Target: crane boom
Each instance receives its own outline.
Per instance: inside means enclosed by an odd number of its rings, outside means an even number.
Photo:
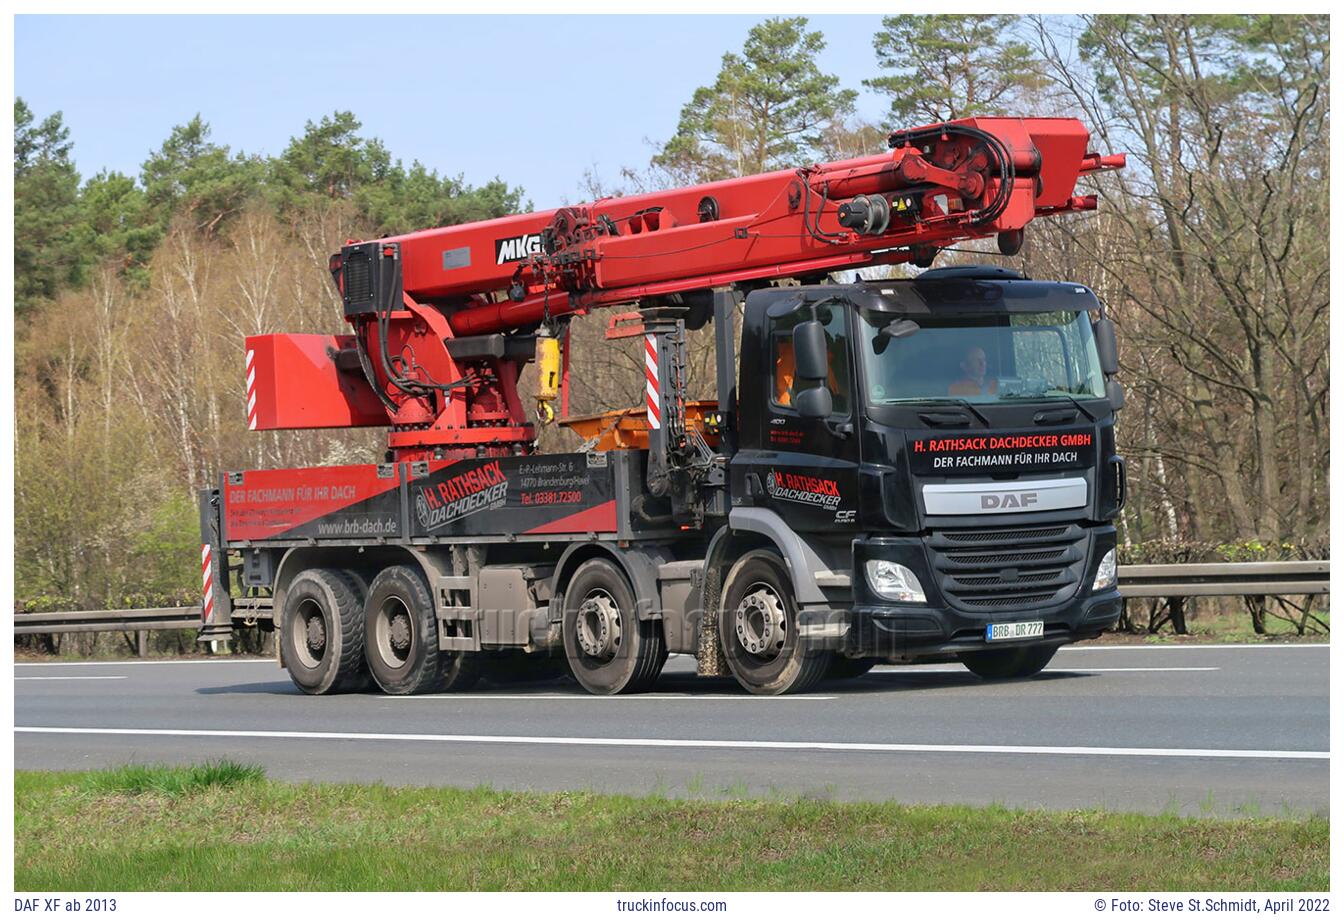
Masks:
[[[694,312],[714,287],[757,286],[776,279],[821,277],[833,271],[904,262],[928,266],[939,249],[965,240],[996,237],[1005,255],[1019,251],[1025,226],[1036,217],[1095,209],[1096,198],[1075,194],[1081,176],[1124,166],[1124,156],[1090,153],[1088,132],[1076,118],[977,118],[893,132],[887,153],[401,235],[348,245],[330,261],[353,336],[254,336],[248,339],[250,429],[387,426],[390,449],[401,459],[527,452],[535,435],[518,392],[518,377],[531,356],[536,334],[558,336],[571,315],[618,304],[675,304]]]

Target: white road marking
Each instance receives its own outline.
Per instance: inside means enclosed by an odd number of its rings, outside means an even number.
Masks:
[[[1218,667],[1120,667],[1116,668],[1077,666],[1071,667],[1051,667],[1041,672],[1046,674],[1057,673],[1107,673],[1130,672],[1205,672],[1222,670]],[[928,674],[933,673],[944,674],[971,674],[965,667],[931,667],[915,665],[879,665],[874,668],[885,673]]]
[[[1218,667],[1144,667],[1096,668],[1082,666],[1076,667],[1049,668],[1043,673],[1058,673],[1062,672],[1083,673],[1151,672],[1205,672],[1222,670]]]
[[[14,667],[42,667],[103,666],[114,667],[160,665],[221,664],[275,664],[275,658],[214,658],[210,659],[183,659],[137,660],[77,661],[43,662],[16,662]]]
[[[705,694],[646,694],[603,696],[574,693],[503,694],[475,693],[471,694],[443,694],[400,696],[392,696],[387,699],[402,701],[433,700],[539,700],[590,701],[601,700],[624,701],[679,701],[702,702],[731,701],[742,702],[758,701],[801,702],[836,700],[837,696],[772,696]]]
[[[1208,644],[1186,643],[1143,644],[1127,645],[1120,644],[1087,646],[1073,645],[1063,646],[1058,650],[1066,652],[1123,651],[1176,650],[1260,649],[1317,649],[1328,650],[1329,642],[1319,643],[1268,643],[1246,644]]]
[[[95,676],[77,675],[70,676],[49,676],[27,677],[15,677],[15,681],[22,680],[27,680],[31,681],[42,680],[109,680],[128,679],[123,675],[118,676],[102,675]]]
[[[788,741],[528,736],[283,731],[15,726],[15,733],[48,734],[152,736],[316,740],[507,744],[592,747],[694,748],[754,750],[826,751],[848,753],[904,753],[1003,754],[1293,760],[1329,760],[1329,751],[1295,750],[1262,750],[999,745],[971,745]]]

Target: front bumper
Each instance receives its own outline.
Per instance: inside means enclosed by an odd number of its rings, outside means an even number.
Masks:
[[[833,645],[845,654],[860,657],[887,657],[897,655],[943,654],[986,648],[986,626],[1023,621],[1044,621],[1044,635],[1030,639],[993,642],[992,647],[1067,643],[1094,637],[1115,625],[1122,611],[1122,599],[1116,586],[1096,592],[1090,590],[1101,558],[1116,545],[1114,527],[1077,528],[1064,559],[1074,559],[1073,563],[1060,563],[1076,580],[1071,587],[1062,587],[1044,603],[1021,588],[1018,600],[1010,589],[988,589],[989,600],[981,597],[975,605],[946,591],[954,583],[940,567],[948,566],[946,553],[940,560],[936,540],[916,538],[876,538],[854,542],[853,600],[842,639]],[[864,566],[869,559],[887,559],[908,566],[918,576],[926,594],[926,604],[900,604],[884,600],[868,589]]]
[[[991,618],[967,615],[951,609],[926,606],[855,606],[849,613],[849,625],[840,648],[845,654],[857,657],[888,657],[898,655],[952,653],[994,647],[1048,644],[1061,645],[1098,636],[1102,631],[1115,625],[1121,613],[1122,600],[1117,590],[1108,590],[1082,599],[1049,613],[1017,612]],[[1037,638],[989,643],[985,640],[986,624],[1044,619],[1044,634]]]

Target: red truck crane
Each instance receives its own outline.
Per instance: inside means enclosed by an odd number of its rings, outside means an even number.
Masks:
[[[826,677],[856,676],[884,658],[956,657],[982,677],[1023,677],[1039,671],[1061,644],[1095,635],[1118,618],[1113,521],[1124,498],[1124,467],[1114,448],[1114,414],[1121,406],[1114,329],[1089,289],[982,266],[930,270],[912,279],[834,284],[831,273],[905,261],[927,269],[943,247],[994,236],[1002,253],[1016,255],[1033,218],[1095,209],[1096,197],[1076,194],[1080,177],[1124,165],[1124,156],[1089,153],[1086,128],[1073,118],[974,118],[892,133],[884,154],[348,244],[329,261],[351,331],[340,335],[257,335],[246,339],[247,423],[250,430],[383,427],[388,437],[382,464],[227,472],[202,495],[203,639],[217,639],[244,625],[279,630],[278,658],[305,693],[376,687],[395,694],[466,688],[481,676],[567,671],[594,694],[648,690],[670,652],[695,654],[700,674],[732,674],[751,693],[800,692]],[[607,337],[643,336],[647,404],[577,419],[568,416],[570,323],[615,305]],[[716,399],[692,402],[687,391],[686,334],[714,323]],[[575,452],[539,454],[536,426],[554,421],[585,439]],[[528,399],[518,381],[533,360],[539,381]]]

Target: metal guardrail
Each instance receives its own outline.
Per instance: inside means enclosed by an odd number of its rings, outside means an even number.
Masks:
[[[192,629],[201,626],[201,607],[154,608],[101,611],[65,611],[41,613],[19,613],[15,615],[15,635],[24,635],[60,633]]]
[[[1259,596],[1320,595],[1329,593],[1329,560],[1307,561],[1128,565],[1119,567],[1120,590],[1123,597],[1154,598],[1209,596]],[[200,626],[200,606],[102,611],[74,611],[39,613],[20,613],[15,615],[15,635],[61,633],[194,629]]]
[[[1320,595],[1329,593],[1329,560],[1324,560],[1232,563],[1205,563],[1120,566],[1119,571],[1120,590],[1123,597],[1147,598],[1217,596],[1261,596]]]

